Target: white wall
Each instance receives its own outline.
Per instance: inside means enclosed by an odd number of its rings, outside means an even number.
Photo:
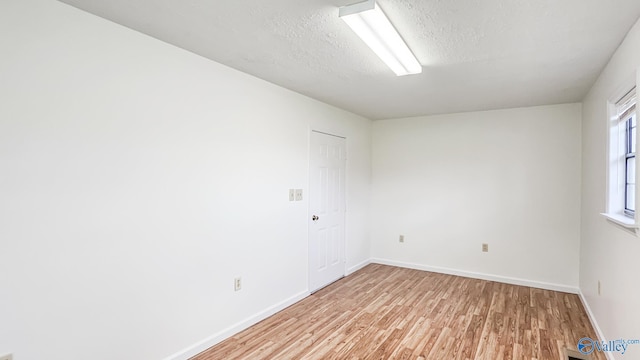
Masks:
[[[410,118],[373,122],[373,215],[372,256],[382,262],[495,279],[518,283],[536,283],[541,286],[575,291],[578,281],[580,166],[580,104],[559,105]],[[489,253],[481,253],[481,243],[489,243]],[[405,244],[397,241],[400,234],[405,235]]]
[[[348,137],[347,268],[351,268],[369,259],[370,121],[283,89],[52,0],[2,0],[0,8],[0,354],[13,352],[15,360],[122,359],[162,359],[264,311],[307,294],[307,202],[288,202],[288,188],[307,188],[309,135],[312,128]],[[233,292],[233,277],[243,277],[243,291]]]
[[[583,186],[582,190],[581,231],[582,235],[580,257],[580,287],[606,339],[633,338],[640,338],[640,289],[637,284],[640,273],[640,238],[630,234],[605,220],[600,214],[605,211],[606,201],[606,158],[608,127],[607,101],[622,87],[636,78],[640,64],[640,20],[630,31],[583,102],[582,148],[583,158],[582,172]],[[597,281],[601,280],[601,296],[597,294]],[[635,354],[640,354],[640,349],[633,349]]]

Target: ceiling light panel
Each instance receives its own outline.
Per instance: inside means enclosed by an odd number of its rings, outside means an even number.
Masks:
[[[341,7],[338,14],[364,42],[399,76],[422,73],[422,66],[415,57],[395,28],[375,1],[376,0],[368,0],[363,2]]]

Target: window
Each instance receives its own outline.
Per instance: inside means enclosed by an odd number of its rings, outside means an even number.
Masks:
[[[625,202],[624,211],[627,216],[633,217],[635,213],[635,193],[636,173],[635,169],[636,159],[636,124],[635,103],[631,109],[631,113],[620,119],[624,121],[625,125]]]
[[[609,156],[608,177],[608,194],[607,209],[604,215],[610,220],[626,228],[639,229],[635,216],[636,204],[636,93],[635,86],[632,90],[624,92],[621,96],[610,102],[609,108],[610,116]]]

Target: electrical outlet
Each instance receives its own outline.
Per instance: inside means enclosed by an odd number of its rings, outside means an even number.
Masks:
[[[295,189],[295,201],[302,201],[303,199],[303,190],[301,189]]]
[[[598,295],[601,295],[601,284],[600,280],[598,280],[597,285],[597,291]]]
[[[289,201],[295,201],[295,190],[293,189],[289,189]]]
[[[241,279],[240,277],[234,279],[234,290],[237,291],[241,290],[242,286]]]
[[[483,243],[482,246],[482,252],[488,252],[488,245],[487,243]]]
[[[399,237],[399,241],[400,243],[404,243],[404,235],[400,235]]]
[[[12,354],[5,354],[7,355],[0,356],[0,360],[11,360],[13,359]]]

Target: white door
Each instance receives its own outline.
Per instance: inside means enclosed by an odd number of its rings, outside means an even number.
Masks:
[[[309,283],[311,293],[343,277],[345,273],[345,192],[346,147],[344,138],[312,131],[311,138],[310,168],[309,209]]]

